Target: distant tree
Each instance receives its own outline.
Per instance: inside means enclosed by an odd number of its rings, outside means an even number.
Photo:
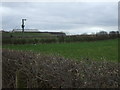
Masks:
[[[117,33],[116,31],[110,31],[109,34],[113,34],[113,35]]]
[[[117,37],[120,37],[120,32],[118,30],[117,33]]]
[[[82,36],[87,36],[88,34],[87,33],[83,33],[83,34],[80,35]]]
[[[104,36],[108,34],[106,31],[101,31],[95,34],[99,36]]]
[[[120,35],[119,31],[116,31],[118,35],[119,33]]]
[[[109,34],[110,37],[118,37],[119,33],[119,31],[110,31]]]

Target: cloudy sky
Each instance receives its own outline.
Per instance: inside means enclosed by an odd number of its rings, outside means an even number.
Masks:
[[[21,28],[21,19],[24,18],[28,20],[25,23],[26,26],[24,27],[27,29],[38,29],[41,31],[60,31],[64,32],[68,34],[74,34],[91,33],[95,33],[99,31],[110,31],[114,30],[114,31],[118,30],[118,3],[116,2],[66,2],[68,3],[62,2],[6,2],[2,3],[2,9],[0,9],[1,12],[2,10],[2,29],[7,30],[17,29]]]

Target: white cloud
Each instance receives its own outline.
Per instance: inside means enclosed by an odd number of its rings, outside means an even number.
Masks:
[[[99,30],[105,30],[107,31],[112,30],[116,30],[118,17],[118,8],[117,3],[113,3],[105,2],[107,3],[99,2],[101,3],[95,2],[89,2],[69,3],[71,2],[67,3],[62,2],[60,3],[56,2],[52,3],[38,2],[40,3],[32,3],[28,2],[24,3],[13,2],[15,3],[9,2],[7,3],[3,3],[3,11],[2,9],[3,17],[3,28],[6,30],[11,30],[14,28],[20,28],[21,22],[22,17],[27,19],[26,24],[26,28],[33,28],[45,30],[62,31],[72,33],[83,33],[88,32],[86,33],[95,32]]]

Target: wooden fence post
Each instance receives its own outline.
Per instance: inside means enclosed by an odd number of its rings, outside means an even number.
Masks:
[[[27,79],[25,74],[21,71],[17,71],[16,74],[16,88],[26,88],[27,86]]]

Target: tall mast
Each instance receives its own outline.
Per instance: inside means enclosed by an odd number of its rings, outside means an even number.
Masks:
[[[24,33],[24,28],[25,26],[24,21],[26,21],[26,19],[22,19],[22,26],[21,24],[22,29],[22,33]]]

